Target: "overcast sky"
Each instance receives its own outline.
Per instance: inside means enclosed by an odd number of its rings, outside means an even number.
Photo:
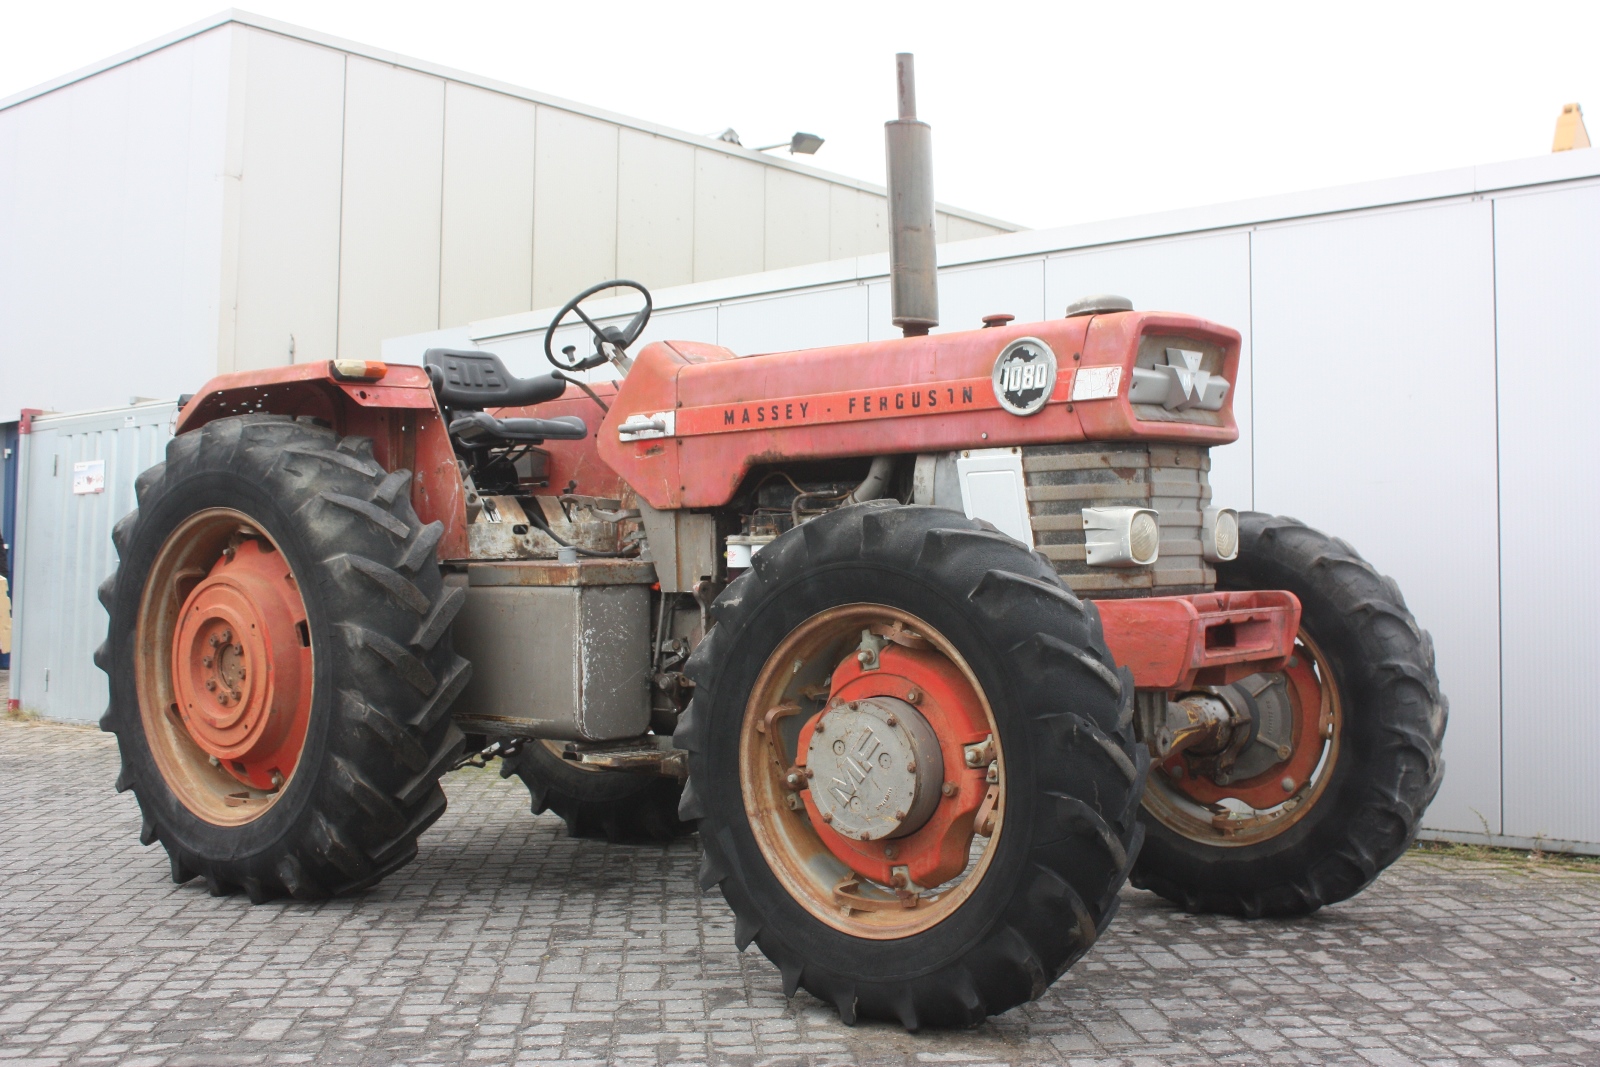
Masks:
[[[1600,3],[1192,3],[851,2],[727,3],[438,0],[253,0],[248,11],[685,130],[712,135],[731,125],[749,146],[775,142],[803,129],[828,138],[814,162],[825,169],[883,183],[882,122],[893,116],[893,52],[916,52],[920,115],[934,126],[937,197],[946,202],[1036,228],[1546,154],[1562,103],[1591,104],[1594,137],[1600,138]],[[0,98],[199,20],[220,8],[203,0],[0,0]]]

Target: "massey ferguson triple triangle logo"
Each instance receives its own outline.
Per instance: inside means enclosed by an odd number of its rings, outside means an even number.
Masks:
[[[1053,392],[1057,375],[1056,357],[1048,344],[1038,338],[1026,337],[1010,342],[996,359],[992,374],[994,391],[1001,408],[1018,416],[1032,415],[1044,407]]]

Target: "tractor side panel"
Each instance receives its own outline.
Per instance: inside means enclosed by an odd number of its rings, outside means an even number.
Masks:
[[[1203,416],[1168,417],[1156,406],[1129,401],[1134,366],[1145,366],[1170,344],[1205,348],[1211,369],[1233,383],[1238,371],[1239,333],[1194,317],[1162,313],[1122,313],[742,358],[718,346],[680,342],[657,343],[644,348],[600,429],[597,454],[656,508],[715,507],[727,503],[752,466],[786,461],[1060,443],[1097,439],[1162,441],[1207,445],[1229,443],[1237,437],[1230,396],[1220,410]],[[1024,337],[1045,341],[1055,356],[1058,372],[1048,399],[1037,413],[1021,417],[1002,408],[990,376],[1004,347]],[[657,419],[671,415],[671,429],[642,439],[621,440],[618,427],[632,416]]]
[[[185,433],[216,419],[237,414],[268,413],[320,419],[339,433],[367,436],[372,440],[375,459],[387,469],[412,470],[411,500],[421,522],[440,521],[446,528],[438,549],[439,558],[461,558],[467,555],[465,490],[445,426],[425,372],[420,367],[390,366],[379,382],[335,380],[327,361],[224,375],[213,379],[182,408],[174,433]]]

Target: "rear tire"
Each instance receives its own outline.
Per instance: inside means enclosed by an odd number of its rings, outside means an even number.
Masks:
[[[448,631],[465,591],[444,587],[435,553],[442,525],[421,525],[409,502],[410,472],[386,472],[372,459],[371,442],[277,415],[222,418],[170,441],[165,459],[137,481],[138,508],[118,523],[112,535],[122,562],[100,592],[110,617],[109,637],[94,659],[109,676],[111,701],[100,727],[117,735],[122,761],[117,790],[133,789],[142,813],[142,843],[162,842],[176,883],[202,878],[213,895],[243,889],[255,903],[286,895],[310,900],[369,886],[413,859],[418,835],[446,810],[438,777],[452,766],[464,739],[446,713],[471,673],[467,661],[453,653]],[[308,648],[312,679],[302,742],[286,761],[288,776],[275,791],[249,790],[202,746],[208,739],[166,702],[183,682],[159,649],[183,638],[157,623],[160,605],[183,603],[184,570],[167,585],[158,580],[171,553],[194,553],[198,542],[184,533],[208,515],[245,519],[263,553],[280,553],[305,614],[298,642]],[[270,657],[250,668],[254,684],[278,670]],[[237,799],[232,815],[217,799]]]
[[[1134,885],[1157,893],[1193,912],[1214,912],[1250,918],[1300,916],[1357,894],[1409,847],[1442,780],[1441,746],[1448,708],[1436,677],[1432,641],[1411,615],[1395,582],[1379,573],[1346,544],[1288,518],[1248,512],[1240,515],[1241,548],[1235,561],[1217,565],[1219,589],[1287,589],[1302,601],[1301,650],[1317,655],[1338,703],[1336,758],[1309,808],[1279,833],[1241,845],[1179,832],[1145,806],[1146,844],[1131,878]],[[1172,788],[1158,771],[1151,774],[1150,792]]]
[[[837,1009],[846,1024],[861,1018],[896,1020],[908,1029],[970,1025],[1038,996],[1094,943],[1116,911],[1117,897],[1142,836],[1136,812],[1148,759],[1132,739],[1132,676],[1111,666],[1095,607],[1073,597],[1044,560],[986,525],[949,511],[876,502],[843,508],[810,521],[771,543],[713,605],[717,623],[689,660],[696,693],[674,737],[691,765],[680,813],[700,821],[702,887],[719,886],[735,915],[735,940],[741,951],[753,940],[781,972],[786,996],[801,986]],[[799,635],[828,634],[835,618],[849,631],[861,612],[912,620],[946,661],[962,669],[985,705],[1004,790],[1000,822],[977,864],[907,912],[827,907],[834,872],[817,824],[763,800],[771,793],[752,746],[772,686],[807,686],[827,671],[833,645],[788,669]],[[857,633],[840,635],[853,648]]]
[[[533,814],[552,811],[564,820],[569,836],[576,838],[602,838],[612,843],[663,842],[694,832],[694,826],[679,819],[677,810],[683,786],[675,779],[641,773],[584,769],[557,755],[539,741],[528,741],[512,756],[502,759],[501,777],[517,776],[529,790]]]

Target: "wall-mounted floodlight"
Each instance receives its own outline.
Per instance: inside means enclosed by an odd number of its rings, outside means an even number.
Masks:
[[[814,154],[825,142],[823,138],[814,134],[802,132],[796,132],[790,141],[756,148],[755,151],[767,151],[787,147],[791,154]]]

